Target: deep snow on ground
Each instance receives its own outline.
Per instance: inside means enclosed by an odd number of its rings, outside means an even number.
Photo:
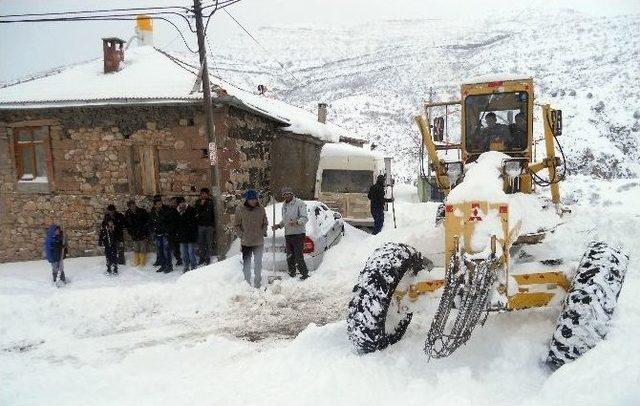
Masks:
[[[638,259],[640,226],[640,188],[634,180],[602,183],[574,176],[563,191],[565,199],[577,201],[564,223],[542,246],[530,248],[538,255],[561,253],[567,266],[576,265],[588,242],[596,238],[620,244],[633,256],[608,338],[582,358],[552,374],[542,364],[559,309],[553,308],[491,315],[484,327],[477,329],[468,344],[447,359],[427,361],[422,348],[438,297],[424,297],[403,341],[382,352],[363,356],[354,353],[346,335],[345,315],[351,288],[368,255],[385,241],[405,241],[438,258],[443,247],[432,227],[436,205],[417,203],[412,187],[399,188],[396,211],[398,228],[394,229],[390,211],[383,234],[371,236],[349,227],[342,243],[332,249],[320,268],[305,282],[285,278],[265,291],[252,290],[243,282],[237,257],[185,274],[157,274],[150,269],[140,270],[125,268],[117,279],[102,275],[102,258],[70,259],[65,265],[72,284],[60,289],[50,286],[48,265],[41,261],[0,265],[0,404],[17,405],[134,404],[299,405],[385,405],[397,403],[447,405],[554,405],[635,405],[640,397],[640,263]]]

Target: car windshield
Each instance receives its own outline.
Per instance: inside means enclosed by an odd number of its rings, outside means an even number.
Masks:
[[[322,173],[321,191],[325,193],[367,193],[373,181],[373,172],[365,170],[345,170],[325,169]]]
[[[527,114],[529,101],[527,92],[511,92],[486,95],[477,95],[467,96],[465,100],[466,130],[466,150],[472,153],[480,153],[493,149],[503,151],[523,151],[528,146],[528,132]]]

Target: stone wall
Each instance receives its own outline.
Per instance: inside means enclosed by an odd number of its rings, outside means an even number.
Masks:
[[[172,106],[143,106],[41,109],[36,110],[0,111],[0,262],[42,258],[42,245],[46,227],[54,221],[62,223],[67,231],[71,256],[97,255],[97,228],[107,204],[114,203],[121,211],[129,198],[137,199],[142,207],[149,207],[152,194],[159,193],[166,197],[183,194],[192,201],[200,188],[211,186],[211,169],[207,155],[207,140],[200,107],[195,105],[176,105]],[[271,197],[271,144],[277,131],[274,123],[267,119],[233,107],[223,106],[214,112],[222,188],[223,214],[218,244],[224,250],[232,239],[230,221],[243,192],[249,187],[257,188],[265,202]],[[48,184],[31,184],[17,181],[14,156],[12,127],[25,125],[47,125],[50,129],[51,172]],[[155,167],[153,181],[143,174]]]

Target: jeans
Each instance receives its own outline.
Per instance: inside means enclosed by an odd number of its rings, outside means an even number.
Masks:
[[[261,288],[261,274],[263,251],[263,245],[258,246],[243,246],[241,247],[243,262],[243,271],[245,280],[251,285],[251,258],[253,254],[254,274],[254,288]]]
[[[285,235],[286,247],[286,255],[289,275],[295,276],[296,272],[296,265],[301,275],[306,276],[308,275],[308,270],[303,255],[304,244],[305,238],[305,234],[293,234],[289,235]]]
[[[199,249],[200,263],[210,264],[211,249],[214,231],[214,226],[204,226],[200,225],[198,228],[198,241]]]
[[[181,262],[182,260],[180,247],[180,243],[178,242],[176,237],[171,235],[167,238],[169,238],[169,244],[174,256],[176,260]]]
[[[161,266],[161,270],[162,269],[169,272],[173,270],[172,263],[171,253],[171,249],[168,237],[165,235],[156,235],[155,239],[157,258],[157,263]]]
[[[186,272],[195,269],[198,265],[196,257],[196,243],[180,243],[180,248],[184,267],[183,271]]]
[[[51,263],[52,268],[53,282],[55,283],[57,279],[58,273],[60,274],[60,279],[62,282],[66,282],[64,271],[62,264],[62,260],[59,261]]]
[[[376,235],[377,234],[382,230],[384,223],[384,210],[381,206],[380,208],[375,207],[377,208],[372,207],[371,209],[371,213],[374,220],[374,224],[372,234]]]

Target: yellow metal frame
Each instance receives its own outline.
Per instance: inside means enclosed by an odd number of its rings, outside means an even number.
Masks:
[[[461,249],[467,252],[473,252],[470,245],[471,237],[479,217],[487,215],[491,211],[497,211],[502,221],[504,239],[492,237],[488,242],[493,253],[497,253],[497,244],[501,246],[497,260],[498,268],[497,272],[502,272],[507,285],[498,287],[508,299],[504,310],[514,310],[535,307],[546,306],[557,293],[566,292],[569,288],[569,282],[563,273],[556,271],[509,275],[509,250],[518,234],[519,224],[509,227],[509,207],[505,204],[495,204],[482,201],[445,204],[445,268],[449,269],[453,255]],[[548,104],[542,107],[546,156],[541,162],[532,163],[533,149],[533,113],[534,99],[532,79],[522,79],[483,83],[465,84],[461,86],[462,99],[458,101],[425,104],[425,108],[446,105],[460,104],[462,117],[461,122],[462,127],[460,148],[464,162],[472,156],[466,149],[466,113],[464,108],[466,96],[513,92],[527,92],[529,97],[528,112],[528,145],[525,151],[516,156],[526,159],[528,172],[521,176],[520,183],[522,193],[533,193],[532,174],[548,169],[550,179],[555,179],[559,161],[555,154],[553,130],[549,120],[552,110]],[[423,114],[414,118],[422,136],[422,140],[435,173],[436,186],[447,196],[451,189],[443,161],[438,158],[437,151],[444,148],[434,143],[429,124]],[[445,285],[445,281],[438,279],[417,282],[409,286],[408,291],[396,291],[395,296],[399,302],[406,295],[411,300],[416,300],[420,295],[437,291]],[[560,199],[558,182],[550,185],[552,201],[558,205]],[[509,289],[509,280],[516,280],[517,289]],[[516,291],[511,296],[507,293]],[[459,247],[461,239],[463,246]]]

